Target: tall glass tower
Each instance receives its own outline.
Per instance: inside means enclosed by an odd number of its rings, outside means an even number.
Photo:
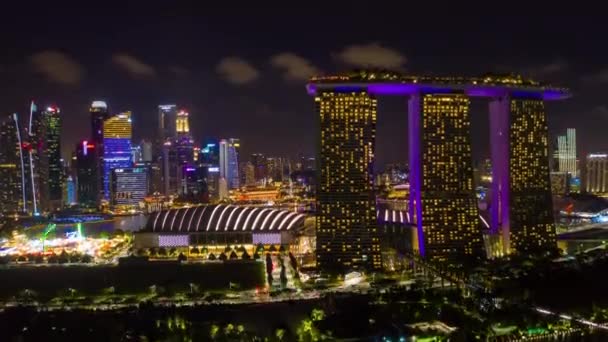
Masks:
[[[22,187],[20,153],[20,148],[18,138],[17,126],[15,121],[11,116],[7,116],[0,120],[0,211],[5,213],[22,211]]]
[[[131,158],[131,139],[132,135],[131,112],[127,111],[109,118],[105,121],[103,126],[104,140],[104,154],[103,181],[104,199],[110,200],[111,189],[110,185],[113,169],[131,167],[132,163]]]
[[[221,139],[219,145],[219,160],[220,164],[219,168],[220,174],[220,178],[226,179],[228,189],[234,189],[240,186],[239,170],[238,166],[240,143],[239,139],[232,138],[228,139]]]
[[[376,218],[375,201],[373,190],[373,168],[376,125],[377,101],[365,91],[349,92],[325,91],[316,95],[315,100],[320,127],[319,146],[319,159],[317,197],[317,238],[316,243],[317,265],[325,269],[343,270],[354,269],[376,269],[381,267],[381,257]]]

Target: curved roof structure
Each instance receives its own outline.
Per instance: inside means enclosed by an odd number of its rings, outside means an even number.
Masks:
[[[145,231],[168,233],[209,232],[277,232],[302,228],[306,215],[283,209],[276,209],[268,207],[256,207],[229,205],[219,204],[221,205],[203,205],[194,207],[166,210],[154,213],[149,217],[145,227]]]
[[[423,91],[451,91],[455,90],[462,91],[469,96],[478,97],[493,97],[508,94],[516,96],[528,96],[533,95],[538,96],[545,100],[559,100],[571,97],[568,89],[549,85],[514,74],[487,74],[476,77],[448,76],[426,76],[406,75],[394,72],[381,70],[358,70],[349,73],[334,75],[312,77],[307,86],[308,93],[313,95],[322,90],[341,91],[349,92],[363,89],[370,93],[384,95],[408,95]]]

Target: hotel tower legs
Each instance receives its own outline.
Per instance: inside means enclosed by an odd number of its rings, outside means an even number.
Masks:
[[[505,95],[493,99],[490,103],[490,119],[493,173],[492,210],[491,230],[496,233],[501,233],[503,249],[502,253],[507,254],[511,252],[532,253],[555,244],[555,228],[552,207],[552,200],[549,175],[547,118],[542,98],[529,97],[521,98]]]
[[[475,255],[481,252],[482,242],[476,197],[474,191],[470,136],[469,98],[462,93],[421,93],[410,96],[409,105],[410,217],[414,217],[417,224],[418,246],[420,254],[431,259],[441,261],[453,260],[468,255]]]
[[[380,268],[380,243],[376,225],[374,194],[372,185],[376,114],[376,95],[396,95],[408,97],[408,126],[410,179],[409,217],[415,228],[417,243],[414,249],[427,259],[454,263],[483,254],[484,234],[490,237],[487,254],[498,256],[513,253],[529,254],[556,248],[556,243],[549,175],[547,118],[544,101],[568,98],[569,92],[562,88],[550,88],[515,76],[471,78],[430,77],[420,78],[384,73],[362,72],[351,76],[342,75],[313,78],[307,89],[315,98],[317,114],[320,121],[317,198],[317,265],[322,268]],[[490,134],[493,180],[490,205],[491,223],[482,226],[473,182],[470,105],[471,96],[489,100]]]
[[[365,92],[332,92],[320,92],[315,98],[317,112],[319,116],[320,131],[319,142],[317,212],[317,263],[320,268],[338,270],[345,269],[376,268],[381,267],[379,239],[377,235],[375,201],[373,186],[373,170],[377,100]]]

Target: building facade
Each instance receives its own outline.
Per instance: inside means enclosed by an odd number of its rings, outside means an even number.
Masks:
[[[604,195],[608,193],[608,154],[595,153],[593,154],[588,154],[586,158],[586,181],[585,188],[586,192],[598,195]]]
[[[98,160],[97,152],[98,150],[94,143],[87,140],[84,140],[76,145],[76,151],[77,197],[79,205],[86,207],[97,207],[99,203],[101,189],[100,188],[101,183],[99,180],[101,175],[97,166]]]
[[[131,144],[132,132],[131,112],[127,111],[113,116],[104,121],[103,126],[103,142],[104,146],[103,150],[104,154],[103,161],[103,189],[104,199],[111,200],[111,190],[110,185],[113,169],[122,168],[128,168],[132,166]]]
[[[470,134],[470,117],[469,110],[470,100],[463,93],[421,93],[412,96],[409,101],[410,157],[410,189],[411,217],[415,218],[418,226],[419,250],[422,255],[430,259],[440,261],[453,261],[464,257],[480,255],[482,251],[482,239],[476,198],[473,185],[473,177]]]
[[[144,203],[144,199],[147,195],[149,190],[148,169],[144,167],[133,167],[131,168],[117,168],[112,170],[111,194],[112,204],[113,206],[128,207],[138,207],[140,203]]]
[[[0,122],[0,212],[7,213],[22,211],[23,207],[22,182],[21,173],[22,167],[20,157],[20,146],[19,142],[16,122],[12,116],[5,116]]]
[[[315,102],[320,127],[319,144],[319,162],[317,195],[316,202],[317,212],[316,253],[318,266],[325,269],[343,270],[354,269],[375,269],[381,267],[381,255],[376,220],[375,197],[373,191],[373,170],[377,100],[364,91],[343,93],[326,91],[316,95]]]
[[[235,189],[240,186],[239,167],[239,155],[240,143],[239,139],[229,138],[231,139],[222,139],[219,143],[219,163],[220,177],[226,179],[228,189]]]

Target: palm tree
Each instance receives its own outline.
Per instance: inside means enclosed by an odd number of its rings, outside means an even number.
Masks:
[[[227,260],[227,257],[225,253],[221,253],[219,257],[219,260],[223,261]]]
[[[238,256],[235,251],[232,251],[230,254],[230,260],[234,260],[238,259]]]
[[[214,261],[212,260],[216,260],[216,256],[212,253],[210,254],[209,255],[208,259]]]
[[[251,258],[251,257],[247,252],[246,250],[242,253],[241,258],[241,259],[246,260],[250,260]],[[258,256],[259,258],[259,255]]]
[[[190,254],[197,255],[199,254],[199,249],[197,247],[193,247],[190,251]]]

